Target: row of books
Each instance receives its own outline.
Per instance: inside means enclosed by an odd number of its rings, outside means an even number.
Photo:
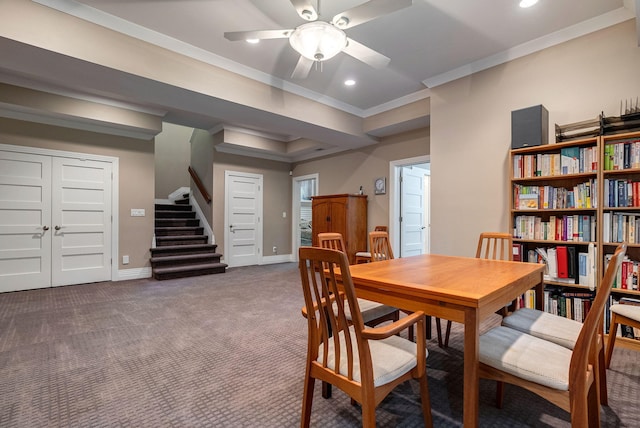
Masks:
[[[513,164],[514,178],[521,178],[540,177],[597,172],[598,149],[594,146],[588,147],[574,147],[562,148],[560,153],[521,155],[513,155]]]
[[[604,328],[605,333],[612,334],[610,330],[610,306],[613,304],[626,304],[640,306],[640,299],[625,297],[620,297],[613,294],[609,296],[609,300],[607,306],[605,307]],[[615,333],[618,337],[624,337],[638,340],[640,337],[640,329],[625,325],[620,325]]]
[[[615,243],[626,242],[630,244],[640,243],[640,212],[636,213],[612,212],[603,212],[603,242],[608,243]]]
[[[626,179],[604,179],[604,199],[606,207],[640,207],[640,182],[636,182]]]
[[[591,307],[592,302],[595,297],[595,292],[583,291],[578,292],[549,287],[544,290],[544,310],[552,314],[572,319],[583,323]]]
[[[523,215],[519,215],[514,218],[514,229],[513,234],[514,238],[533,240],[565,241],[570,242],[589,242],[596,239],[596,221],[594,215],[579,215],[549,216],[549,221],[543,221],[542,216]]]
[[[514,260],[535,263],[541,263],[546,265],[544,276],[546,281],[552,281],[565,283],[569,285],[573,285],[577,284],[589,287],[593,289],[596,283],[596,259],[596,247],[592,242],[585,248],[581,250],[574,246],[566,246],[562,245],[546,247],[527,248],[525,244],[519,243],[514,243],[513,253],[514,255]]]
[[[597,208],[597,179],[592,179],[579,184],[570,189],[563,187],[543,186],[521,185],[517,184],[513,186],[514,196],[514,209],[526,210],[527,209],[586,209]]]
[[[616,289],[635,290],[639,290],[638,278],[640,261],[631,260],[628,256],[625,256],[618,271],[612,287]],[[605,269],[613,255],[607,253],[604,257]]]
[[[604,148],[604,171],[614,170],[618,170],[636,168],[640,168],[640,140],[628,141],[606,144]]]

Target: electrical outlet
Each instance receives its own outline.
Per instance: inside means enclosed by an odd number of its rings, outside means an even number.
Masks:
[[[277,253],[277,246],[273,246],[273,253]]]
[[[127,255],[123,255],[122,258],[122,264],[125,265],[129,264],[129,256]]]

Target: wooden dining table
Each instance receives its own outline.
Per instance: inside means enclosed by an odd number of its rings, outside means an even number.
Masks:
[[[464,352],[463,421],[464,427],[477,427],[479,415],[479,335],[480,323],[529,289],[536,288],[536,308],[543,309],[543,265],[537,264],[429,254],[349,266],[357,297],[375,301],[410,311],[422,311],[426,314],[464,324]]]

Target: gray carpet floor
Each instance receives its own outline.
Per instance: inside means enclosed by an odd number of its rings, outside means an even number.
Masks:
[[[0,294],[0,427],[298,427],[306,348],[306,322],[299,312],[303,301],[296,264],[283,264],[230,269],[224,274],[167,281],[142,280],[91,284]],[[462,425],[462,328],[454,323],[449,349],[439,349],[435,340],[429,341],[428,374],[435,427],[458,427]],[[480,423],[487,427],[569,427],[569,415],[527,391],[507,386],[504,409],[494,407],[495,383],[481,381]],[[640,353],[616,348],[608,375],[610,406],[602,409],[603,427],[640,426]],[[417,383],[408,382],[397,388],[377,409],[377,420],[380,427],[420,427],[422,418]],[[313,410],[312,427],[355,427],[360,425],[359,408],[351,405],[348,397],[335,388],[332,399],[323,400],[317,383]],[[497,316],[482,323],[483,330],[500,322]]]

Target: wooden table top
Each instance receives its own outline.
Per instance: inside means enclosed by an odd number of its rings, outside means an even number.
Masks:
[[[489,260],[474,258],[427,254],[378,262],[350,266],[351,275],[358,289],[365,289],[369,287],[378,291],[384,290],[394,294],[399,294],[426,299],[433,299],[468,307],[480,307],[487,301],[495,300],[509,286],[520,282],[530,284],[532,279],[540,280],[544,265],[529,263]]]

